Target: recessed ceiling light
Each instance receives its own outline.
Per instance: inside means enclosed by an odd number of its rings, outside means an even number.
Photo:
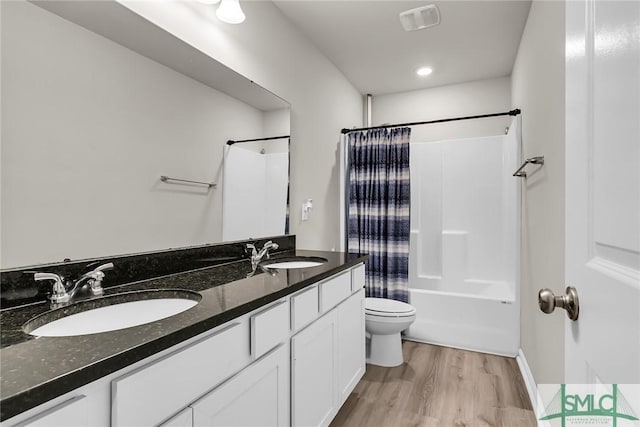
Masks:
[[[416,72],[417,75],[420,76],[425,76],[429,75],[433,72],[432,68],[428,67],[420,67]]]

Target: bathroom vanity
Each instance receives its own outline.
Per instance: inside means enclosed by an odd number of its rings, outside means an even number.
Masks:
[[[107,288],[105,294],[131,295],[156,290],[199,293],[202,298],[195,306],[177,315],[150,323],[114,331],[80,336],[34,338],[22,330],[22,325],[38,311],[48,312],[47,302],[2,311],[1,389],[2,426],[140,426],[153,425],[172,426],[249,425],[272,426],[327,426],[365,372],[364,285],[364,256],[331,252],[288,250],[273,257],[318,257],[328,260],[315,267],[258,271],[250,277],[251,265],[247,259]]]

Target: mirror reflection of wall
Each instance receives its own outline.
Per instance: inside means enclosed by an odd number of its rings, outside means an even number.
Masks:
[[[0,269],[63,261],[66,257],[74,260],[222,242],[223,181],[222,176],[223,148],[228,138],[248,138],[274,131],[285,124],[289,133],[289,110],[286,102],[144,20],[116,2],[45,2],[39,5],[23,1],[1,2],[2,36],[2,159],[1,201],[2,255]],[[160,176],[218,183],[218,187],[160,182]],[[148,52],[135,44],[142,40],[155,43]],[[115,34],[97,34],[91,25],[110,30]],[[119,24],[107,25],[114,18]],[[256,231],[255,237],[267,236]]]
[[[289,138],[273,140],[236,143],[225,147],[224,161],[223,210],[223,240],[239,240],[263,236],[286,234],[288,201],[289,161]]]

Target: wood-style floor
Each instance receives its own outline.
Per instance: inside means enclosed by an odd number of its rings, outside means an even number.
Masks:
[[[536,422],[526,390],[515,359],[408,341],[403,341],[404,364],[390,369],[367,364],[365,375],[340,410],[330,427],[409,427],[426,426],[441,427],[494,426],[517,427],[536,426]]]

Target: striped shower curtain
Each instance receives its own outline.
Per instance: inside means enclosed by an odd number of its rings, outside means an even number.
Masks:
[[[408,301],[408,269],[410,226],[410,191],[409,150],[410,128],[393,128],[351,132],[348,140],[349,166],[348,247],[349,252],[369,253],[369,258],[366,265],[366,296]]]

